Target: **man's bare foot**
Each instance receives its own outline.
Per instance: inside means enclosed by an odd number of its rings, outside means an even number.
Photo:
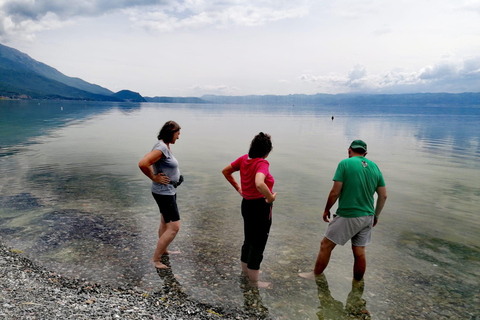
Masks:
[[[316,277],[313,271],[311,271],[309,272],[299,273],[298,275],[303,278],[311,280],[315,280],[316,278]]]
[[[159,261],[153,261],[153,262],[155,266],[155,268],[160,269],[167,269],[168,267],[168,266]]]
[[[167,250],[167,251],[163,253],[163,255],[178,254],[182,253],[180,252],[182,251],[173,251]]]

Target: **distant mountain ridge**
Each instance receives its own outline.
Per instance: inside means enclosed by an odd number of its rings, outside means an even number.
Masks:
[[[66,76],[57,70],[33,59],[27,55],[15,49],[0,44],[0,95],[12,98],[18,97],[48,99],[75,99],[115,101],[119,99],[112,97],[113,92],[98,85],[91,84],[78,78],[74,78]]]
[[[200,103],[278,105],[329,105],[354,104],[359,106],[366,105],[436,105],[443,104],[480,106],[480,93],[429,93],[407,94],[322,94],[258,95],[232,96],[206,95],[199,97],[143,97],[138,93],[127,90],[122,90],[116,93],[98,85],[89,83],[81,79],[67,76],[55,69],[30,57],[26,54],[15,49],[0,44],[0,98],[46,99],[116,101],[170,103]]]
[[[109,90],[98,85],[91,84],[81,79],[66,76],[57,70],[43,63],[37,61],[31,58],[27,55],[17,50],[0,44],[0,57],[11,62],[10,66],[18,68],[18,70],[29,71],[45,77],[49,79],[57,81],[78,89],[101,95],[111,95],[114,93]]]
[[[208,103],[209,101],[196,97],[168,97],[162,96],[164,97],[145,97],[145,98],[147,102],[166,103]]]
[[[347,105],[388,105],[392,106],[399,105],[414,105],[418,104],[427,105],[439,105],[443,104],[462,105],[471,105],[480,106],[480,93],[418,93],[414,94],[320,94],[308,95],[304,94],[282,95],[263,95],[229,96],[205,95],[200,98],[213,103],[232,104],[238,104],[279,105]]]

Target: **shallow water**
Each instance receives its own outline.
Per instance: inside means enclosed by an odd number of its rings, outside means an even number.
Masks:
[[[341,312],[351,290],[352,256],[348,246],[336,248],[325,274],[332,299],[343,305],[339,310],[327,310],[315,282],[299,278],[296,274],[312,268],[326,226],[321,217],[336,166],[347,154],[347,147],[352,140],[360,138],[369,144],[369,157],[379,165],[386,180],[389,197],[367,252],[368,264],[363,297],[373,319],[475,319],[479,314],[480,243],[478,210],[480,195],[480,107],[461,108],[456,106],[368,107],[339,106],[335,107],[193,105],[184,104],[0,101],[0,230],[3,240],[37,262],[59,273],[123,287],[135,286],[147,290],[156,291],[172,282],[161,278],[149,263],[156,241],[159,214],[149,191],[150,184],[137,167],[137,163],[152,147],[159,129],[165,121],[173,119],[182,125],[180,140],[172,147],[186,180],[178,189],[178,201],[183,227],[171,247],[183,252],[168,258],[177,286],[193,299],[229,308],[260,308],[265,316],[275,319],[318,319],[325,312]],[[268,158],[278,194],[274,209],[273,224],[262,267],[262,280],[273,282],[273,289],[260,291],[253,298],[240,281],[239,253],[242,241],[242,225],[239,196],[222,176],[221,169],[247,151],[250,140],[259,131],[271,133],[275,148]]]

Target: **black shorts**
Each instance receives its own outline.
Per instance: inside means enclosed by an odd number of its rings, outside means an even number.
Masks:
[[[163,195],[152,193],[153,196],[166,223],[171,222],[179,221],[180,219],[179,213],[176,201],[176,195]]]

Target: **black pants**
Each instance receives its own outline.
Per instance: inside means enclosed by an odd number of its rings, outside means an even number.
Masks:
[[[272,208],[272,204],[266,203],[264,198],[251,200],[243,199],[241,207],[242,214],[244,221],[244,241],[241,253],[241,261],[247,264],[247,267],[252,270],[259,270],[261,262],[263,259],[263,253],[267,242],[272,221],[271,216]]]

